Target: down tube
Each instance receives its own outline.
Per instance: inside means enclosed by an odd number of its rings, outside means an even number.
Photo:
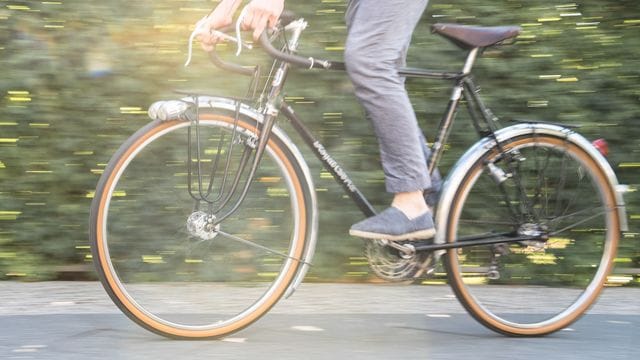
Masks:
[[[292,108],[287,104],[284,101],[281,106],[281,112],[290,120],[292,125],[315,155],[320,160],[324,166],[331,174],[366,217],[370,217],[376,214],[375,210],[369,202],[356,186],[343,169],[331,156],[320,142],[314,136],[310,131],[297,116]]]

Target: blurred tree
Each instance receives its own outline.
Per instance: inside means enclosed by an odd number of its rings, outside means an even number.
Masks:
[[[93,187],[110,156],[125,138],[148,121],[145,108],[156,99],[177,97],[171,90],[178,88],[202,89],[208,93],[242,95],[246,83],[209,66],[203,52],[196,51],[192,68],[183,69],[188,36],[195,22],[217,3],[205,0],[141,1],[105,0],[97,3],[75,0],[44,2],[3,0],[0,14],[0,59],[3,69],[0,91],[0,278],[46,279],[58,277],[68,265],[90,264],[87,234],[87,215]],[[516,45],[487,50],[478,65],[478,80],[491,107],[504,118],[534,118],[582,125],[581,131],[591,138],[606,137],[613,151],[610,159],[622,182],[637,187],[640,140],[635,122],[640,116],[640,55],[640,10],[634,0],[581,0],[571,3],[556,3],[545,0],[450,1],[433,0],[416,32],[410,58],[411,65],[436,68],[461,66],[464,54],[446,41],[430,34],[429,26],[436,21],[486,25],[519,24],[524,30]],[[365,193],[377,204],[387,203],[377,158],[376,141],[356,101],[350,95],[350,85],[344,74],[297,71],[290,79],[287,96]],[[315,161],[310,159],[321,201],[321,229],[317,260],[310,277],[320,279],[367,278],[367,267],[360,262],[361,242],[347,237],[347,228],[361,216],[356,209],[345,204],[340,190]],[[312,55],[341,59],[346,29],[342,20],[347,0],[323,1],[289,1],[288,6],[310,22],[301,52]],[[435,127],[449,95],[446,83],[410,80],[408,85],[417,112],[427,132]],[[621,246],[619,267],[640,269],[637,196],[631,193],[628,199],[632,230]],[[443,166],[444,173],[464,148],[476,140],[462,113]],[[247,62],[265,60],[260,54],[247,56]]]

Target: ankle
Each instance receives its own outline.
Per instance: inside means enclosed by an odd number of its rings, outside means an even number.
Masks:
[[[405,214],[409,219],[413,219],[424,214],[430,210],[425,201],[423,195],[422,191],[417,191],[413,192],[408,192],[396,193],[393,200],[391,205],[399,210]]]

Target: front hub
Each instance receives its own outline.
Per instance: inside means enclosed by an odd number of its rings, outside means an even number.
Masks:
[[[215,224],[216,217],[214,215],[201,211],[195,211],[188,217],[187,222],[187,229],[190,235],[203,240],[210,240],[214,238],[218,235],[220,228],[220,224]]]

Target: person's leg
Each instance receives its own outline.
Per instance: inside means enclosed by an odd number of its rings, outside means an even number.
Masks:
[[[380,145],[381,156],[387,191],[394,193],[422,190],[430,187],[430,181],[424,168],[426,162],[422,150],[421,133],[404,84],[404,78],[398,74],[398,68],[405,63],[406,53],[413,31],[429,0],[352,0],[347,15],[348,36],[345,48],[345,61],[348,73],[354,85],[355,94],[365,109],[367,116],[371,120]]]
[[[392,206],[405,215],[408,221],[407,227],[415,228],[408,222],[421,220],[421,227],[431,227],[425,231],[409,231],[408,236],[432,237],[433,223],[423,196],[423,190],[431,188],[431,182],[426,169],[425,144],[404,85],[404,78],[398,74],[398,68],[405,64],[407,50],[415,27],[429,0],[351,0],[346,16],[348,31],[348,36],[345,51],[345,61],[348,73],[354,85],[356,95],[365,109],[366,114],[372,123],[379,142],[382,163],[387,191],[394,194]],[[367,227],[381,221],[399,222],[399,214],[393,212],[393,217],[386,211],[380,214],[380,219],[369,219],[353,226],[351,233],[357,236],[374,237],[382,235],[376,231],[364,231],[363,226]],[[400,240],[405,240],[402,234],[392,234]],[[424,221],[426,213],[429,220]],[[403,230],[397,227],[396,232]]]

